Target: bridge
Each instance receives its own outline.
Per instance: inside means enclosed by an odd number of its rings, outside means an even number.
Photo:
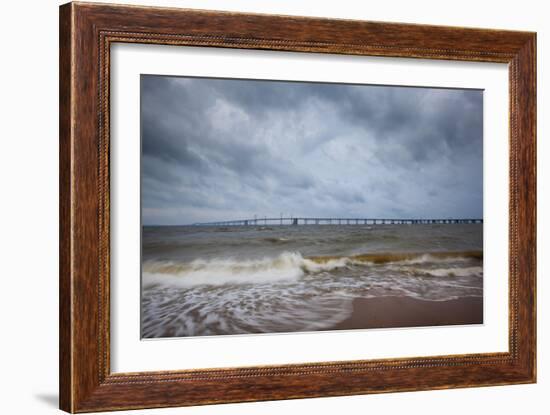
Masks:
[[[431,224],[482,224],[484,219],[474,218],[466,219],[462,218],[448,219],[410,219],[358,218],[329,218],[307,217],[287,217],[271,218],[265,217],[261,218],[234,220],[212,222],[194,223],[193,226],[250,226],[283,225],[402,225],[406,224],[410,225]]]

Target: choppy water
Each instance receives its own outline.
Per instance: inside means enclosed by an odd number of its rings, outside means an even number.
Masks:
[[[326,330],[350,316],[352,299],[385,296],[408,296],[420,299],[438,301],[470,296],[482,296],[483,279],[483,233],[481,224],[432,225],[316,226],[229,227],[225,228],[184,226],[178,227],[144,227],[142,238],[142,336],[146,338]]]

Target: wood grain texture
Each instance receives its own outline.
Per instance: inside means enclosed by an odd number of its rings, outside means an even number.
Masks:
[[[157,8],[78,3],[70,3],[60,8],[60,407],[69,412],[81,412],[326,396],[535,382],[536,376],[535,272],[536,178],[536,37],[534,33],[401,24]],[[509,352],[402,359],[309,363],[277,366],[134,373],[110,373],[109,312],[110,251],[109,242],[109,91],[110,45],[116,42],[162,44],[439,59],[509,63],[510,72],[510,309]]]
[[[72,133],[71,122],[73,118],[71,106],[72,98],[71,94],[72,90],[71,86],[72,24],[70,9],[68,7],[60,9],[59,68],[59,97],[60,107],[59,120],[60,142],[59,168],[60,172],[59,181],[60,196],[59,203],[59,231],[60,247],[59,268],[60,272],[59,295],[59,341],[60,357],[59,361],[60,385],[59,397],[60,407],[68,410],[72,409],[72,386],[73,382],[72,375],[72,323],[71,319],[72,311],[71,299],[73,291],[71,287],[71,258],[72,248],[70,232],[71,218],[71,149]]]

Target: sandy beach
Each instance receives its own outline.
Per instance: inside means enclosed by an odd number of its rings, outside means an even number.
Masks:
[[[479,297],[468,297],[445,301],[429,301],[421,300],[410,297],[381,297],[379,298],[356,298],[353,303],[353,311],[351,317],[339,323],[331,329],[336,330],[349,330],[353,329],[410,327],[453,325],[476,324],[483,324],[483,299]]]

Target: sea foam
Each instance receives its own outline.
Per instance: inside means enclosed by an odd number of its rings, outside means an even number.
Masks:
[[[301,277],[306,273],[316,273],[324,271],[328,271],[347,266],[352,260],[345,257],[319,262],[305,258],[298,252],[285,252],[277,257],[245,260],[227,259],[199,259],[186,263],[178,263],[173,261],[161,262],[146,262],[143,266],[143,281],[145,286],[156,284],[162,284],[186,287],[201,285],[244,284],[253,283],[263,283],[288,280],[295,280]]]
[[[159,284],[172,286],[187,287],[202,285],[212,285],[266,283],[297,280],[306,274],[313,274],[330,271],[351,266],[394,265],[409,265],[429,263],[458,262],[477,256],[469,252],[419,254],[421,253],[388,254],[382,253],[364,254],[349,256],[328,256],[304,257],[298,252],[284,252],[278,256],[255,259],[238,260],[234,258],[197,259],[190,262],[164,261],[148,261],[143,264],[143,282],[144,286]],[[424,269],[419,271],[434,276],[457,276],[482,274],[482,267],[446,268],[428,270]]]

